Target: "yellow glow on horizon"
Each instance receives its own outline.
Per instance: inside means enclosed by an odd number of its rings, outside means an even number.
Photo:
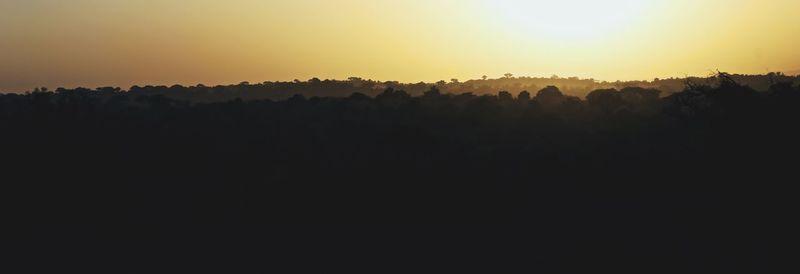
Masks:
[[[382,80],[410,82],[499,77],[508,72],[516,75],[549,76],[553,74],[607,80],[625,80],[706,75],[713,70],[753,74],[774,71],[800,73],[800,0],[327,0],[5,0],[0,2],[0,91],[24,91],[34,87],[119,86],[126,88],[135,84],[228,84],[241,82],[306,80],[312,77],[343,79],[352,76]]]

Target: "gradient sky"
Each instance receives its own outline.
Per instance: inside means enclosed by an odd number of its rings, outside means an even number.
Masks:
[[[556,1],[532,0],[223,0],[0,0],[0,91],[25,91],[34,87],[119,86],[125,88],[135,84],[225,84],[249,81],[308,79],[312,77],[345,79],[350,76],[409,82],[478,78],[483,75],[498,77],[507,72],[533,76],[576,76],[607,80],[647,79],[691,75],[706,75],[712,70],[756,74],[774,70],[797,74],[800,67],[800,0],[560,0]]]

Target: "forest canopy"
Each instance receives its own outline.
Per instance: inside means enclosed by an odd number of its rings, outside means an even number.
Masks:
[[[169,98],[191,102],[222,102],[236,99],[249,100],[284,100],[298,94],[307,97],[347,97],[354,93],[359,93],[374,97],[388,88],[404,91],[413,96],[420,96],[432,86],[447,94],[456,94],[469,93],[477,95],[487,95],[494,94],[498,91],[506,91],[517,94],[523,91],[536,92],[549,86],[556,87],[566,95],[584,98],[592,91],[600,89],[615,89],[620,90],[627,87],[636,87],[660,90],[663,97],[683,90],[687,83],[709,85],[716,81],[716,76],[660,79],[645,81],[618,81],[612,82],[574,77],[565,78],[554,75],[550,77],[516,77],[510,73],[501,78],[493,79],[486,77],[482,79],[461,81],[457,79],[444,80],[433,83],[403,83],[395,81],[380,81],[351,77],[346,80],[337,80],[312,78],[306,81],[295,80],[290,82],[270,82],[254,83],[244,82],[232,85],[207,86],[200,84],[192,86],[173,85],[169,86],[133,86],[126,90],[116,87],[102,87],[93,90],[104,92],[116,92],[127,91],[132,94],[149,95],[163,95]],[[800,76],[789,76],[778,72],[761,75],[751,75],[731,74],[731,78],[739,83],[760,91],[766,91],[773,84],[779,82],[791,82],[800,85]],[[47,88],[37,88],[31,91],[47,91]],[[85,88],[78,88],[74,90],[89,91]],[[59,90],[65,91],[69,89],[60,88]]]

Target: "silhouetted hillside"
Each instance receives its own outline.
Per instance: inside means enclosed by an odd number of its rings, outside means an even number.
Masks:
[[[772,84],[760,92],[742,83],[764,78],[719,74],[711,84],[701,80],[668,79],[615,89],[617,84],[568,79],[548,79],[564,85],[586,82],[592,90],[584,98],[551,85],[532,89],[548,80],[529,78],[483,80],[435,85],[384,83],[362,80],[250,84],[216,87],[135,87],[127,92],[113,88],[46,91],[0,95],[0,133],[3,175],[11,213],[6,219],[44,230],[27,230],[19,252],[41,252],[36,247],[57,239],[75,248],[57,252],[66,263],[83,260],[120,267],[135,265],[131,272],[148,272],[149,267],[129,263],[146,250],[166,260],[190,261],[202,255],[168,248],[152,251],[145,246],[161,236],[151,226],[174,228],[175,246],[212,245],[226,263],[199,271],[242,272],[249,267],[237,263],[242,256],[266,256],[288,272],[321,273],[353,260],[358,273],[395,266],[395,272],[434,272],[438,269],[402,263],[411,251],[464,272],[527,272],[575,273],[597,268],[625,266],[619,271],[652,272],[654,264],[663,273],[771,272],[786,221],[792,218],[794,174],[800,135],[796,125],[800,112],[800,89],[790,77],[775,76]],[[468,229],[451,226],[381,227],[366,231],[343,226],[310,232],[276,224],[476,224]],[[182,228],[214,224],[227,229],[185,235]],[[223,240],[209,240],[209,235],[253,244],[245,252]],[[123,243],[106,241],[115,234],[146,235]],[[656,89],[681,82],[685,90],[667,94]],[[119,257],[103,251],[110,246],[128,246]],[[246,230],[234,229],[233,225],[252,225]],[[371,243],[377,233],[384,242]],[[62,233],[77,237],[48,237]],[[413,248],[425,243],[436,248]]]

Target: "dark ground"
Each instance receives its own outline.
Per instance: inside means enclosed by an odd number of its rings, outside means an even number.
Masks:
[[[689,86],[686,91],[661,98],[657,91],[638,88],[594,91],[584,100],[562,95],[556,88],[547,88],[530,97],[501,93],[497,96],[446,95],[434,89],[419,98],[390,89],[374,98],[358,94],[345,98],[306,98],[297,96],[285,101],[238,101],[193,105],[157,95],[119,92],[71,91],[0,96],[0,140],[3,144],[4,221],[13,228],[2,244],[16,273],[71,272],[134,273],[560,273],[611,272],[652,273],[771,273],[790,255],[782,251],[794,207],[798,141],[797,119],[800,112],[800,88],[778,83],[767,92],[757,92],[722,76],[716,86]]]

